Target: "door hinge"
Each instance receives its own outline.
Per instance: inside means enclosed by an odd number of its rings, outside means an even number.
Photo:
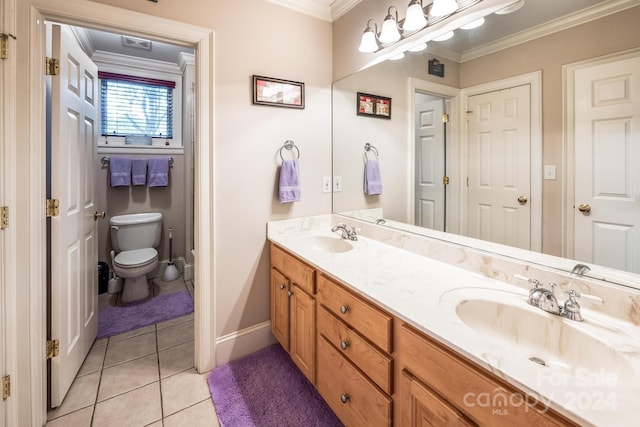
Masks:
[[[2,377],[2,399],[5,400],[9,397],[11,396],[11,384],[10,377],[11,376],[7,375]]]
[[[4,230],[5,229],[9,227],[9,207],[7,206],[4,206],[0,207],[0,229]]]
[[[472,115],[474,111],[472,110],[467,110],[466,113],[466,120],[469,121],[469,116],[471,113]]]
[[[15,35],[10,34],[0,33],[0,59],[6,59],[8,58],[9,48],[9,38],[16,39]]]
[[[444,123],[448,123],[449,121],[449,115],[447,114],[443,114],[442,118],[442,122]]]
[[[45,75],[57,76],[59,73],[59,60],[55,58],[52,58],[46,57],[45,66]]]
[[[48,340],[46,344],[46,349],[47,357],[45,358],[50,359],[56,357],[59,355],[59,341],[57,340]]]
[[[449,185],[449,177],[445,176],[443,178],[443,185]]]
[[[46,202],[46,217],[54,217],[59,215],[59,200],[55,199],[47,199]]]

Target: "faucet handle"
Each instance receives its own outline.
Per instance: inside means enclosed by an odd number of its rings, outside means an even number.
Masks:
[[[593,295],[582,293],[572,289],[568,289],[567,294],[568,294],[570,299],[580,298],[581,300],[585,300],[595,304],[600,305],[604,304],[604,300],[600,297]]]

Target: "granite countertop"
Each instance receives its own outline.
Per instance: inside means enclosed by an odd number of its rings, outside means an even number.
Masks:
[[[362,236],[355,243],[340,239],[336,233],[331,233],[328,219],[315,217],[301,220],[269,222],[268,239],[370,300],[397,317],[487,369],[580,425],[630,425],[640,416],[640,329],[632,323],[583,308],[584,322],[574,322],[542,311],[526,303],[528,293],[526,289],[445,263]],[[533,356],[548,360],[547,366],[542,366],[529,360]],[[342,243],[327,246],[333,238]],[[561,329],[560,335],[555,337],[553,331]],[[532,321],[516,321],[524,317]]]

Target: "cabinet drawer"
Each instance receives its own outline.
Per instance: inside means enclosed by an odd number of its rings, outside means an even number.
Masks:
[[[272,243],[271,246],[270,254],[271,260],[271,265],[289,278],[291,282],[299,287],[309,294],[314,296],[315,292],[314,269],[310,267],[301,261],[294,257]]]
[[[325,337],[336,348],[356,366],[359,368],[385,392],[390,395],[392,394],[392,384],[393,360],[387,355],[370,344],[355,331],[344,324],[331,314],[322,306],[317,313],[317,321],[318,333]]]
[[[318,301],[323,305],[340,319],[356,329],[359,333],[388,354],[392,352],[392,317],[380,310],[374,307],[369,303],[332,281],[320,274],[318,278]]]
[[[499,378],[484,371],[478,366],[456,354],[442,345],[403,324],[401,334],[401,352],[404,366],[477,424],[484,425],[512,427],[517,426],[562,426],[575,425],[558,414],[541,405],[535,407],[531,406],[533,401],[528,404],[524,400],[527,396]],[[497,403],[489,406],[486,401]]]
[[[371,382],[365,377],[327,341],[322,337],[318,337],[318,367],[317,386],[320,393],[345,426],[353,427],[360,426],[389,426],[391,422],[392,401]]]

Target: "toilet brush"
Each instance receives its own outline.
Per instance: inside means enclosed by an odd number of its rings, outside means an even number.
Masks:
[[[164,271],[163,277],[163,281],[167,282],[175,280],[181,275],[173,262],[172,253],[172,228],[169,228],[169,261]]]

